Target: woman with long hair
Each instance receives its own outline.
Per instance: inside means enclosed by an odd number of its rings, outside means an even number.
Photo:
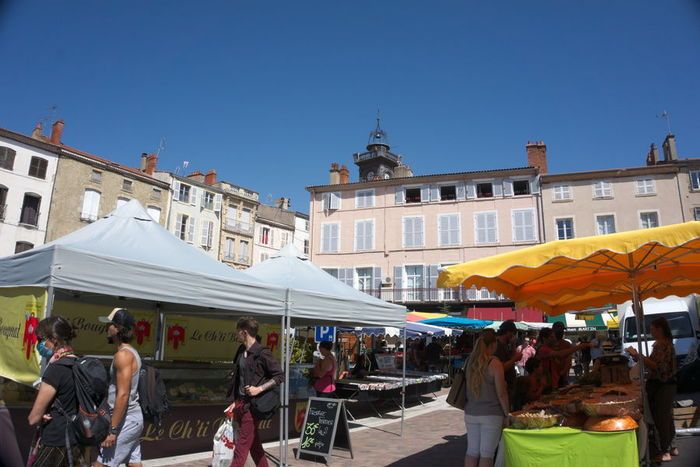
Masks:
[[[676,393],[676,357],[672,339],[672,334],[668,322],[663,316],[654,320],[651,324],[650,329],[652,337],[655,341],[651,355],[647,357],[643,357],[645,366],[649,369],[649,376],[646,386],[649,405],[657,435],[654,445],[656,449],[656,456],[655,461],[660,462],[670,461],[672,450],[676,456],[678,451],[673,448],[672,443],[675,432],[673,417],[673,405]],[[632,346],[627,349],[635,361],[639,361],[640,355]]]
[[[335,357],[332,352],[333,342],[321,342],[319,345],[319,351],[323,358],[317,362],[312,371],[316,379],[314,383],[314,387],[317,397],[336,398],[336,392],[335,379],[337,368],[337,363]]]
[[[466,370],[467,394],[467,402],[465,408],[465,421],[468,439],[468,444],[465,460],[465,467],[493,467],[495,453],[509,409],[508,395],[503,366],[499,359],[493,355],[497,347],[497,339],[494,330],[485,330],[476,342],[472,353],[469,358]]]
[[[36,399],[28,417],[29,424],[40,426],[40,435],[38,449],[33,467],[58,467],[83,465],[82,450],[66,417],[73,417],[78,411],[75,385],[71,367],[54,363],[65,358],[75,358],[71,344],[76,335],[72,326],[64,317],[52,316],[39,322],[37,330],[37,352],[48,361]]]

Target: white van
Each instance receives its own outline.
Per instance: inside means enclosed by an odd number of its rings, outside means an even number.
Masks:
[[[642,346],[644,354],[651,353],[654,342],[651,337],[650,326],[655,319],[663,316],[668,321],[672,336],[677,359],[680,364],[689,352],[695,350],[700,336],[700,320],[698,302],[699,297],[695,294],[681,298],[674,296],[661,299],[650,298],[643,302],[646,335],[642,340],[646,337],[647,346]],[[618,307],[618,313],[620,325],[620,334],[623,350],[630,346],[637,348],[637,329],[635,317],[632,308],[631,300]]]

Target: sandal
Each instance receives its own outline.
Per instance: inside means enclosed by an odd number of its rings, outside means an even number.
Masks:
[[[673,447],[670,452],[671,456],[679,456],[679,451],[677,447]]]

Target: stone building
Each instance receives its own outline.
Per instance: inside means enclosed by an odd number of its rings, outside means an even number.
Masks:
[[[286,198],[282,198],[277,201],[277,206],[260,205],[258,209],[258,213],[255,225],[255,233],[253,255],[253,265],[266,260],[272,256],[288,244],[293,242],[295,230],[296,218],[295,213],[289,210],[289,200]]]
[[[248,189],[223,181],[216,184],[223,191],[223,215],[221,225],[221,239],[219,260],[238,269],[243,269],[252,265],[253,257],[253,238],[255,230],[255,221],[260,203],[258,193]]]

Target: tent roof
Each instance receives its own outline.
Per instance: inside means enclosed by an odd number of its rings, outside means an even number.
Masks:
[[[462,328],[481,329],[493,323],[494,321],[473,319],[464,317],[448,316],[449,317],[430,319],[421,321],[421,323],[435,326],[455,328]]]
[[[281,316],[284,311],[285,289],[267,284],[221,263],[180,240],[151,218],[138,201],[132,200],[103,218],[81,229],[42,246],[16,255],[0,258],[0,287],[35,286],[141,299],[167,303],[186,304],[194,306],[252,314]]]
[[[404,306],[395,305],[371,296],[339,281],[309,261],[300,257],[300,253],[293,244],[289,244],[276,255],[267,260],[248,269],[243,273],[256,279],[289,289],[291,315],[294,320],[303,319],[318,323],[325,322],[348,323],[375,326],[404,327],[406,320],[406,310]]]

